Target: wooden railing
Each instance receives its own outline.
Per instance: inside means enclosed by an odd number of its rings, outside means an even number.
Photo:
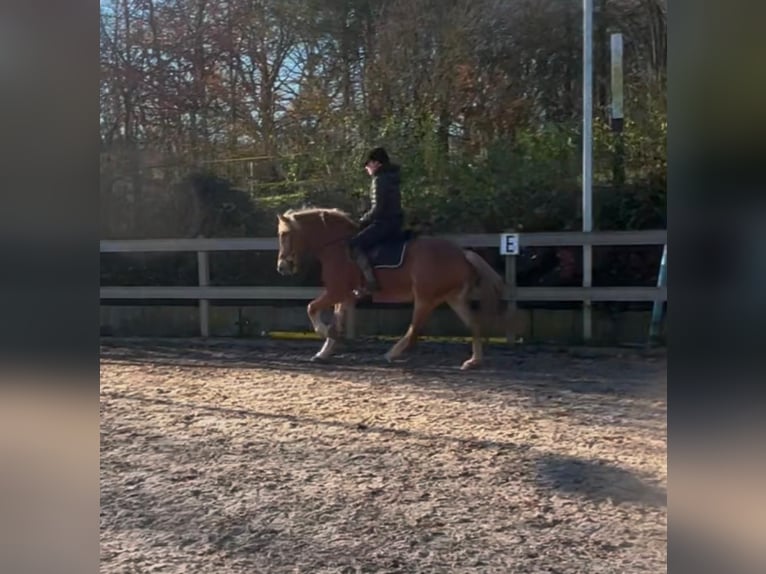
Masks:
[[[198,261],[198,286],[113,286],[100,288],[101,300],[120,299],[189,299],[199,301],[200,333],[203,337],[209,336],[209,301],[230,299],[243,300],[293,300],[308,301],[319,293],[320,287],[252,286],[209,286],[209,253],[231,251],[278,251],[277,238],[199,238],[187,239],[101,240],[100,253],[196,252]],[[589,322],[590,301],[651,301],[657,304],[667,301],[667,289],[664,285],[656,287],[517,287],[516,282],[516,256],[510,255],[505,257],[506,298],[510,315],[514,314],[517,301],[583,301]],[[666,245],[668,233],[664,230],[642,231],[552,232],[527,233],[519,235],[519,247],[570,246],[609,246]],[[500,236],[495,234],[464,234],[443,236],[466,248],[499,247]],[[516,339],[510,321],[507,336],[509,343]]]

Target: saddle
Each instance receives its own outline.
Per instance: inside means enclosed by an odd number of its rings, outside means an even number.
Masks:
[[[403,232],[394,237],[377,244],[370,249],[366,254],[372,267],[378,269],[395,269],[401,267],[404,262],[408,245],[418,235],[410,230],[404,230]]]

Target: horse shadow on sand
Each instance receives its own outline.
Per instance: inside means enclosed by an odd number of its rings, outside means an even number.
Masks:
[[[636,504],[658,508],[667,507],[667,494],[665,489],[639,476],[633,472],[599,460],[591,460],[554,454],[545,454],[537,462],[538,482],[540,486],[566,494],[582,496],[595,502],[611,501],[616,504]]]

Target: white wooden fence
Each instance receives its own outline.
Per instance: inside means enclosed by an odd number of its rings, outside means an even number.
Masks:
[[[278,251],[277,238],[199,238],[183,239],[100,240],[100,253],[179,252],[196,252],[198,260],[198,286],[156,286],[100,287],[101,300],[120,299],[191,299],[199,301],[200,333],[203,337],[209,336],[209,301],[230,299],[245,300],[286,300],[309,301],[319,293],[320,287],[297,287],[275,286],[258,287],[232,286],[209,286],[209,253],[229,251]],[[589,321],[591,301],[640,301],[663,302],[667,300],[667,287],[517,287],[515,256],[505,256],[506,297],[510,316],[514,314],[517,301],[582,301]],[[665,245],[667,241],[667,230],[649,230],[645,231],[547,232],[519,234],[519,247],[610,246]],[[464,234],[443,236],[466,248],[499,247],[499,234]],[[515,340],[512,321],[508,321],[507,338],[510,344]],[[583,284],[591,284],[591,277],[583,277]],[[590,269],[584,269],[585,274],[590,274]]]

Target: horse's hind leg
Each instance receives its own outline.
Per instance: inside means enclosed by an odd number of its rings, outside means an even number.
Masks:
[[[483,359],[483,352],[480,334],[479,323],[472,313],[468,299],[469,289],[465,288],[457,295],[448,299],[448,303],[453,310],[470,330],[472,337],[472,356],[462,364],[461,369],[465,370],[479,366]]]
[[[432,302],[419,299],[415,299],[413,315],[411,323],[407,331],[403,337],[385,354],[385,358],[390,362],[399,357],[405,351],[409,349],[415,344],[422,329],[436,305]]]

